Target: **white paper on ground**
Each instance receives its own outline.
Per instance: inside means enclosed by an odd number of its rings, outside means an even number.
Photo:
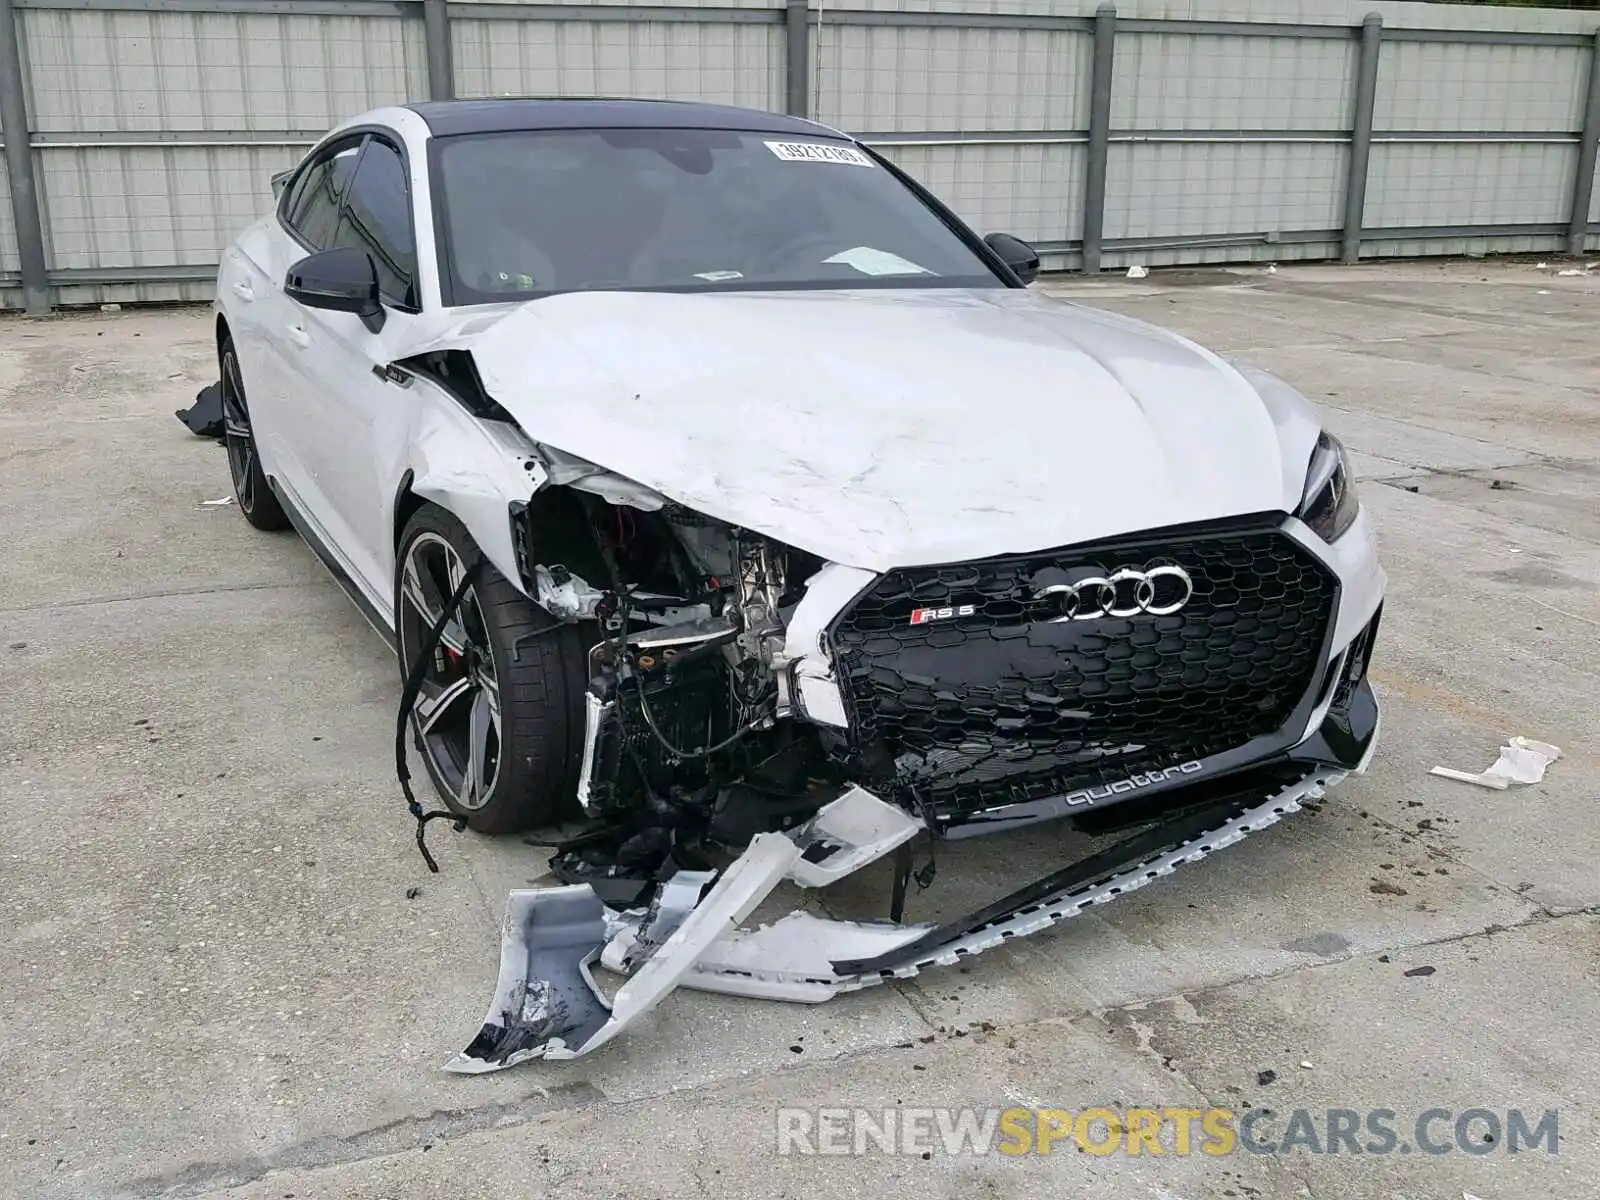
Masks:
[[[1142,279],[1147,277],[1149,273],[1147,268],[1141,265],[1136,264],[1128,268],[1127,277],[1133,279]]]
[[[1553,745],[1518,736],[1501,748],[1499,758],[1484,772],[1475,774],[1437,765],[1431,769],[1430,774],[1503,791],[1513,783],[1531,784],[1540,782],[1549,764],[1560,757],[1561,750]]]

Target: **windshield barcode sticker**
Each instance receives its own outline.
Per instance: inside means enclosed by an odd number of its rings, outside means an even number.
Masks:
[[[765,141],[765,145],[781,160],[796,162],[820,162],[872,167],[875,163],[857,148],[835,144]]]

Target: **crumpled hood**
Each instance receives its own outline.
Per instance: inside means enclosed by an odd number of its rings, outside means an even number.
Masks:
[[[877,570],[1036,550],[1144,529],[1294,506],[1316,427],[1295,404],[1268,403],[1235,368],[1190,342],[1136,321],[1018,290],[884,291],[685,294],[603,292],[560,295],[473,317],[436,342],[471,350],[486,389],[534,439],[622,474],[686,506],[851,566]]]

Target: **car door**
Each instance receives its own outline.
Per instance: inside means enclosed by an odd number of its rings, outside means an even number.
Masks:
[[[250,295],[239,297],[249,315],[251,338],[239,346],[253,430],[265,470],[300,514],[320,523],[328,508],[312,474],[308,451],[320,435],[317,403],[305,386],[302,309],[283,294],[288,267],[313,252],[332,247],[344,193],[353,175],[367,135],[360,133],[331,142],[307,159],[287,185],[274,216],[248,250],[261,275],[248,281]]]
[[[385,378],[384,369],[413,335],[410,327],[419,314],[414,227],[406,161],[398,138],[370,133],[343,196],[329,248],[347,247],[363,251],[375,265],[384,309],[383,325],[375,332],[356,314],[305,307],[290,301],[295,323],[289,329],[307,436],[298,445],[317,507],[317,520],[380,612],[390,609],[392,538],[389,515],[397,467],[412,413],[407,392]]]

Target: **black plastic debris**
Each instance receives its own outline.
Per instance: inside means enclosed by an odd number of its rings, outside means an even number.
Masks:
[[[196,395],[194,404],[186,410],[177,410],[174,415],[195,435],[212,438],[222,438],[224,434],[224,420],[221,385],[219,381],[202,388]]]
[[[1436,968],[1430,965],[1425,965],[1406,970],[1402,973],[1407,977],[1424,977],[1429,976],[1435,973]]]
[[[1271,1069],[1261,1069],[1257,1075],[1257,1082],[1258,1086],[1268,1086],[1277,1080],[1277,1073]]]

